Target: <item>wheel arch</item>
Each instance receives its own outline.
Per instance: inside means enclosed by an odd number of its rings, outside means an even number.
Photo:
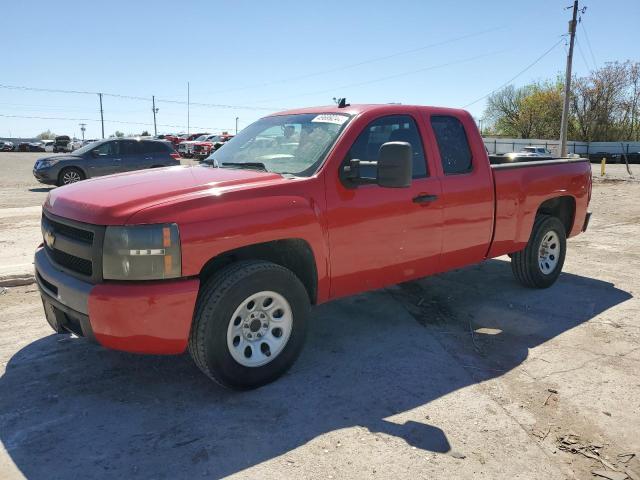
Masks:
[[[318,273],[315,258],[311,247],[306,240],[298,238],[288,238],[247,245],[231,250],[223,252],[213,257],[206,262],[200,271],[199,276],[202,284],[214,273],[224,267],[243,260],[260,260],[269,261],[282,266],[290,270],[300,279],[308,293],[311,304],[317,303],[318,287]]]
[[[541,203],[537,210],[536,215],[537,216],[541,214],[553,216],[559,219],[565,227],[566,234],[568,237],[572,230],[575,219],[576,205],[576,201],[574,197],[569,195],[564,195],[548,199]]]

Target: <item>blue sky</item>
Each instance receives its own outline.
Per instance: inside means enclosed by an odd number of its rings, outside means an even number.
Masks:
[[[186,101],[188,81],[193,102],[254,108],[190,107],[191,131],[233,129],[237,115],[241,127],[272,111],[294,107],[329,104],[333,96],[346,96],[352,103],[381,103],[394,102],[461,107],[479,98],[508,81],[558,41],[567,28],[570,0],[500,1],[385,0],[351,1],[171,1],[47,2],[14,0],[3,4],[3,25],[0,31],[2,50],[0,84],[52,89],[112,93],[149,99],[143,100],[104,96],[105,133],[153,131],[150,95],[158,97],[158,132],[187,131],[187,105],[160,100]],[[0,88],[0,136],[31,136],[49,128],[59,134],[80,135],[79,120],[46,120],[6,117],[16,116],[87,119],[87,138],[100,137],[98,98],[92,94],[67,94]],[[573,69],[579,75],[608,61],[640,60],[640,42],[637,38],[640,0],[590,0],[579,31]],[[518,85],[564,73],[565,51],[562,43],[513,83]],[[468,107],[475,116],[482,115],[484,100]]]

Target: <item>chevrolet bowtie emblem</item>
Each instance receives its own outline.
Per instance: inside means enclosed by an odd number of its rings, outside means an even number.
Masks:
[[[52,231],[48,230],[45,230],[43,235],[45,244],[50,248],[53,248],[55,241],[55,235]]]

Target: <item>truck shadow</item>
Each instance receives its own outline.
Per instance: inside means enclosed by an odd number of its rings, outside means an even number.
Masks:
[[[317,440],[320,435],[355,426],[396,437],[417,448],[444,454],[458,448],[446,435],[447,425],[435,425],[411,411],[447,394],[511,370],[526,361],[529,350],[631,298],[630,294],[602,281],[564,273],[553,288],[541,292],[522,288],[512,280],[509,264],[498,259],[477,266],[316,307],[305,350],[292,370],[277,382],[255,391],[239,393],[222,389],[204,377],[187,357],[143,357],[108,351],[81,339],[52,335],[29,344],[11,358],[0,381],[0,438],[9,456],[25,477],[35,479],[87,477],[94,478],[148,476],[155,478],[223,477],[281,456],[283,470],[296,463],[296,448],[314,441],[328,449],[336,449],[335,438]],[[501,331],[495,343],[483,344],[484,356],[476,355],[468,331],[470,312],[475,312],[472,322]],[[438,337],[445,325],[449,332],[460,332],[444,344]],[[473,371],[455,359],[460,354],[474,363]]]

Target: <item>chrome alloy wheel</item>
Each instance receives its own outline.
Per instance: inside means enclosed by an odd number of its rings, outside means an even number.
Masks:
[[[542,273],[548,275],[554,271],[558,263],[560,254],[560,243],[558,234],[552,230],[550,231],[546,232],[540,245],[538,262]]]
[[[287,300],[281,295],[272,291],[261,291],[246,298],[236,309],[229,322],[227,334],[227,345],[230,353],[236,362],[246,367],[257,367],[265,365],[273,360],[282,352],[288,341],[291,333],[293,322],[293,315],[291,307]]]
[[[64,172],[62,179],[63,183],[65,185],[78,182],[78,181],[82,180],[81,176],[80,175],[77,171],[73,170],[69,170],[69,171]]]

